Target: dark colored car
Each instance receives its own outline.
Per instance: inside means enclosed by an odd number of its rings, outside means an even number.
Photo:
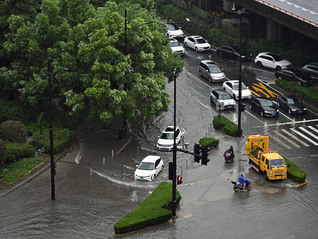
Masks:
[[[279,112],[279,110],[277,106],[270,100],[266,98],[262,98],[252,97],[252,99],[250,101],[249,108],[254,111],[260,113],[260,114],[263,118],[264,116],[269,117],[277,117]]]
[[[280,70],[276,72],[275,73],[275,77],[276,79],[280,79],[288,81],[298,82],[299,85],[304,85],[308,86],[312,85],[312,80],[309,74],[301,70],[293,68],[289,68],[291,69]]]
[[[310,63],[306,65],[301,68],[302,71],[308,73],[311,77],[312,79],[317,80],[318,80],[318,64],[317,62],[314,62]]]
[[[252,55],[246,51],[242,49],[242,52],[239,47],[233,46],[221,46],[216,49],[216,53],[218,56],[227,58],[239,61],[240,59],[240,54],[242,54],[242,61],[245,61],[250,60]]]
[[[281,95],[277,97],[277,103],[280,108],[287,110],[289,115],[294,114],[299,114],[306,113],[306,109],[307,110],[305,106],[297,97],[293,96],[287,96]]]

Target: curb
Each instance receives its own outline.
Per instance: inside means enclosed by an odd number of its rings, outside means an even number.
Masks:
[[[304,183],[300,184],[299,184],[295,187],[299,188],[298,187],[306,185],[308,182],[307,178]]]

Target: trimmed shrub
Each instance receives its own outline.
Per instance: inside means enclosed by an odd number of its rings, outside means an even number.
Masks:
[[[201,138],[199,142],[200,145],[203,146],[210,148],[210,149],[215,148],[219,145],[219,140],[211,137],[203,137],[205,138]]]
[[[6,145],[8,152],[9,158],[8,156],[7,163],[12,163],[22,158],[27,158],[36,156],[35,155],[35,150],[31,145],[22,143],[8,142]]]
[[[7,156],[8,154],[6,146],[3,140],[1,138],[0,140],[0,167],[2,167],[6,161],[7,160]]]
[[[287,169],[287,177],[291,179],[296,182],[300,183],[304,183],[306,181],[306,177],[308,175],[299,167],[295,164],[289,160],[285,158],[284,158],[286,163]]]
[[[26,128],[23,123],[19,121],[14,121],[10,120],[0,124],[0,138],[6,141],[14,142],[23,143],[26,141],[27,137],[27,132]]]
[[[168,221],[173,216],[170,210],[172,207],[172,196],[171,198],[172,190],[172,185],[167,182],[161,182],[157,188],[142,202],[141,202],[139,206],[129,213],[114,225],[115,234],[121,234],[141,229],[147,227],[163,223]],[[176,191],[176,197],[177,205],[180,201],[181,197],[178,191]]]
[[[223,127],[224,132],[229,135],[234,136],[238,136],[238,126],[234,123],[228,119],[224,116],[223,115],[219,115],[215,117],[214,117],[213,121],[213,125],[215,129],[222,129]]]

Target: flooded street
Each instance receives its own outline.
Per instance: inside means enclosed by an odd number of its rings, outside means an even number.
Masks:
[[[208,166],[193,163],[193,156],[177,152],[177,170],[183,177],[183,183],[177,187],[182,197],[177,213],[178,217],[175,221],[125,235],[119,238],[173,238],[177,239],[208,238],[288,238],[317,238],[318,232],[318,176],[317,171],[318,165],[317,146],[287,150],[277,147],[283,155],[302,167],[307,173],[308,185],[297,188],[295,183],[289,180],[273,182],[265,181],[264,176],[258,174],[250,168],[245,153],[245,143],[247,139],[230,137],[212,127],[212,119],[218,112],[214,105],[210,105],[209,95],[212,89],[222,86],[216,84],[210,85],[198,78],[198,72],[191,67],[207,55],[191,52],[192,56],[186,59],[185,71],[177,78],[177,126],[186,131],[185,140],[189,145],[191,152],[194,143],[198,143],[200,138],[210,136],[220,140],[219,147],[210,151]],[[173,104],[171,103],[170,110],[151,122],[147,122],[138,127],[130,127],[131,131],[123,142],[118,140],[115,125],[112,131],[104,129],[101,125],[94,125],[83,138],[80,144],[57,162],[56,189],[56,201],[50,201],[50,173],[48,169],[30,181],[6,194],[0,194],[0,238],[116,238],[113,234],[113,225],[146,198],[157,186],[162,181],[168,181],[168,162],[172,162],[172,152],[160,152],[156,150],[155,144],[161,131],[168,125],[173,125]],[[135,182],[133,175],[137,164],[146,156],[152,154],[160,155],[164,162],[164,169],[153,182]],[[277,130],[277,127],[253,127],[261,124],[250,115],[250,111],[242,113],[242,131],[247,134],[269,134]],[[236,180],[241,173],[253,180],[251,192],[234,193],[230,180]],[[235,162],[224,164],[223,154],[232,144],[235,151]],[[237,121],[237,111],[220,112],[233,121]],[[167,83],[167,90],[171,95],[173,91],[173,83]],[[277,146],[272,142],[271,147]]]

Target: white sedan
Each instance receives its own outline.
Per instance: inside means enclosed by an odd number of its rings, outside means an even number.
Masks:
[[[208,51],[211,50],[211,46],[203,37],[199,36],[186,36],[184,40],[184,46],[187,47],[191,48],[198,52]]]
[[[228,81],[224,82],[222,88],[228,92],[234,99],[238,100],[239,94],[239,81],[237,80],[231,80],[233,81]],[[251,91],[250,91],[246,85],[242,82],[241,99],[251,99],[252,95]]]
[[[163,160],[159,157],[161,156],[149,155],[142,160],[138,166],[137,164],[137,168],[134,174],[134,178],[135,180],[144,181],[153,181],[155,177],[159,174],[163,166]]]
[[[157,149],[160,150],[166,151],[170,151],[173,149],[174,137],[174,126],[169,126],[165,128],[165,130],[161,133],[161,137],[160,135],[159,138],[157,142]],[[176,143],[177,145],[180,141],[183,134],[178,126],[177,128],[176,126]]]

